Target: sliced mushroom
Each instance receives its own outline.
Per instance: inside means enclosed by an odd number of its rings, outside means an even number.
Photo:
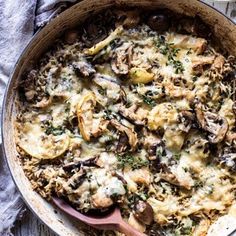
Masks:
[[[145,69],[136,67],[129,69],[129,76],[131,83],[136,84],[140,84],[138,83],[145,84],[146,84],[154,80],[154,74],[149,72]]]
[[[23,86],[22,86],[24,90],[26,99],[28,101],[32,101],[35,97],[36,93],[37,94],[35,90],[35,83],[37,76],[37,71],[35,70],[31,70],[28,74],[26,78],[23,83]]]
[[[46,108],[50,105],[52,104],[52,97],[50,96],[51,97],[46,98],[48,97],[43,97],[43,99],[35,104],[34,103],[33,107],[38,108]]]
[[[199,56],[192,58],[192,67],[193,73],[197,75],[201,75],[204,71],[204,66],[211,65],[214,61],[215,57],[213,56]]]
[[[136,147],[138,142],[137,135],[137,133],[133,130],[132,129],[125,126],[119,123],[117,120],[113,119],[110,122],[111,125],[115,127],[115,128],[121,132],[126,134],[128,138],[129,144],[131,148],[131,150],[135,150]]]
[[[125,133],[121,133],[119,137],[118,143],[117,146],[116,151],[119,153],[126,151],[128,142],[129,142],[127,135]]]
[[[79,188],[86,178],[86,174],[84,170],[82,168],[80,171],[76,172],[73,176],[68,179],[67,184],[70,187],[74,190],[78,188]]]
[[[91,76],[96,73],[96,71],[92,66],[90,63],[84,61],[80,61],[78,62],[74,62],[72,65],[75,70],[76,74],[80,76],[87,77]]]
[[[195,116],[192,112],[185,110],[183,111],[181,111],[178,116],[178,119],[180,123],[179,125],[179,129],[187,133],[188,133],[191,128],[193,125],[195,120]]]
[[[111,32],[109,36],[102,41],[98,43],[92,47],[88,49],[87,49],[83,52],[88,55],[95,55],[104,48],[118,37],[119,37],[119,36],[122,32],[124,27],[120,26],[118,27],[112,32]]]
[[[190,190],[192,187],[193,185],[194,184],[189,181],[188,182],[188,178],[178,178],[178,176],[170,172],[160,173],[160,178],[176,186],[179,186],[184,188],[188,190]]]
[[[140,22],[140,18],[139,13],[137,10],[125,11],[118,10],[117,12],[116,10],[116,14],[118,19],[118,23],[123,25],[126,28],[131,28],[136,26]]]
[[[113,58],[111,63],[111,67],[114,72],[115,73],[119,75],[126,74],[128,74],[129,70],[131,53],[132,53],[133,46],[132,42],[125,42],[115,50],[113,54]]]
[[[149,225],[153,222],[154,218],[154,212],[150,204],[146,202],[140,200],[136,202],[134,206],[134,210],[133,210],[135,218],[144,224]]]
[[[148,111],[140,107],[136,104],[133,104],[131,107],[127,108],[123,105],[120,105],[119,108],[119,113],[124,117],[133,123],[137,125],[145,125],[147,122],[147,117]]]
[[[97,119],[93,119],[93,123],[91,128],[91,132],[92,136],[96,137],[94,138],[98,137],[106,130],[109,123],[109,121],[108,120],[104,120],[104,119],[99,118]]]
[[[121,89],[120,85],[119,85],[117,80],[112,77],[107,75],[98,74],[97,73],[93,79],[94,82],[103,89],[107,91],[106,92],[107,97],[113,100],[117,101],[121,96]]]
[[[219,159],[220,164],[226,167],[231,171],[236,172],[236,153],[225,153],[227,154],[223,154]]]
[[[159,138],[156,134],[149,132],[148,133],[146,129],[143,134],[144,138],[142,142],[149,155],[149,160],[153,160],[157,159],[156,150],[157,152],[157,147],[161,145],[161,141],[160,136]]]
[[[202,129],[203,129],[210,133],[208,136],[210,142],[213,143],[218,143],[222,141],[225,137],[226,134],[228,130],[228,123],[226,119],[214,113],[208,111],[204,112],[201,106],[202,105],[198,105],[196,109],[196,113],[197,119]]]
[[[213,70],[214,69],[216,69],[221,72],[219,73],[222,73],[222,70],[225,62],[225,58],[221,55],[220,55],[216,57],[212,65]]]
[[[82,160],[78,162],[74,162],[66,164],[63,167],[62,165],[63,170],[70,172],[74,169],[79,168],[79,169],[83,166],[94,167],[98,167],[97,161],[98,159],[98,157],[94,157],[84,160]]]
[[[147,23],[150,28],[155,31],[162,32],[167,31],[170,25],[170,21],[168,16],[165,14],[160,13],[158,14],[152,14],[148,19]]]
[[[126,173],[125,171],[124,177],[127,181],[127,177],[135,183],[137,184],[141,184],[147,186],[149,186],[151,183],[151,175],[150,171],[147,167],[143,167],[143,168],[133,170],[129,170],[129,168]]]

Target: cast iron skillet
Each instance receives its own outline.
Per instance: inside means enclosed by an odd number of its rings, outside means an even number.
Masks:
[[[14,71],[8,83],[4,98],[2,114],[2,128],[3,152],[5,156],[14,181],[28,207],[33,211],[35,215],[58,235],[68,236],[89,235],[81,229],[85,228],[88,233],[88,227],[79,222],[77,222],[73,219],[59,211],[56,213],[54,206],[46,201],[35,192],[33,191],[29,181],[25,176],[19,162],[14,137],[14,120],[18,108],[17,104],[18,98],[17,88],[22,75],[40,56],[44,52],[53,44],[55,39],[59,37],[66,29],[71,28],[83,22],[84,19],[106,8],[112,8],[116,6],[120,6],[124,8],[133,6],[150,9],[161,8],[168,8],[179,13],[194,16],[197,14],[208,24],[212,27],[212,29],[228,51],[232,54],[236,55],[236,29],[235,24],[222,14],[208,5],[200,1],[194,0],[98,0],[85,0],[68,9],[53,20],[39,32],[34,36],[16,63]]]

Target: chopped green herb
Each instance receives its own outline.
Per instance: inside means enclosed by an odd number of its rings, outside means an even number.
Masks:
[[[168,61],[167,65],[172,65],[175,69],[175,73],[178,74],[183,73],[184,69],[182,62],[178,60],[176,60],[172,58],[173,59],[169,59],[169,63]]]
[[[196,180],[194,186],[196,188],[202,188],[204,185],[203,181],[199,180]]]
[[[192,227],[185,227],[181,228],[180,232],[181,230],[181,235],[190,235],[192,232]]]
[[[108,109],[106,110],[104,110],[104,118],[108,120],[115,119],[120,120],[120,116],[117,114]]]
[[[163,146],[158,146],[156,149],[156,156],[159,157],[165,156],[165,154],[166,154],[164,149]]]
[[[67,101],[66,104],[65,111],[67,114],[70,110],[70,106],[71,106],[70,102]]]
[[[143,99],[144,103],[145,103],[150,106],[153,107],[156,105],[155,99],[154,101],[152,98],[151,98],[147,96],[143,95]]]
[[[45,131],[45,132],[47,135],[54,134],[52,135],[57,136],[63,134],[65,132],[64,127],[61,126],[55,127],[51,125],[49,125]]]
[[[101,88],[99,89],[98,90],[98,91],[100,94],[104,96],[105,94],[106,96],[106,89]]]
[[[144,160],[138,157],[133,156],[129,154],[124,154],[126,155],[119,155],[117,156],[118,162],[118,168],[122,169],[127,166],[129,166],[133,169],[138,169],[144,166],[146,166],[150,163],[149,162],[148,160]]]
[[[128,199],[128,203],[129,207],[133,208],[134,204],[139,200],[141,200],[146,201],[148,198],[149,197],[147,193],[143,191],[139,191],[141,192],[137,192],[133,194],[131,194],[129,195],[127,201]]]
[[[197,76],[193,76],[192,79],[194,83],[198,78]]]
[[[167,56],[168,58],[167,66],[168,65],[172,65],[175,69],[175,73],[178,74],[183,73],[184,69],[183,65],[181,61],[175,59],[175,58],[180,50],[179,48],[175,48],[173,47],[173,43],[167,43],[165,40],[165,39],[159,37],[156,41],[156,45],[159,49],[160,53]]]
[[[193,54],[192,53],[192,49],[190,47],[186,54],[187,55]]]
[[[148,197],[148,194],[144,192],[140,192],[139,194],[138,192],[138,196],[144,201],[146,201]]]
[[[180,160],[181,154],[179,153],[174,154],[173,156],[176,160]]]
[[[132,106],[132,102],[131,101],[127,101],[125,105],[126,108],[128,108]]]

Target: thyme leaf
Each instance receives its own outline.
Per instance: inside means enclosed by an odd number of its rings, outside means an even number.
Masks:
[[[117,155],[118,164],[118,168],[120,169],[124,169],[126,166],[130,166],[133,169],[138,169],[144,166],[146,166],[150,163],[149,162],[148,160],[141,159],[140,157],[136,157],[132,155],[128,154],[124,154],[126,155]]]
[[[52,125],[50,125],[46,128],[45,133],[48,135],[53,134],[55,136],[62,135],[65,131],[64,127],[61,126],[55,127]]]
[[[177,57],[178,53],[180,50],[179,48],[175,48],[173,47],[173,43],[168,43],[166,42],[164,37],[159,37],[155,42],[161,54],[166,55],[168,59],[167,65],[172,65],[175,70],[175,73],[178,74],[183,73],[184,69],[182,62],[178,60],[176,60],[176,55]]]
[[[143,102],[152,107],[154,107],[156,104],[155,100],[154,100],[151,98],[147,96],[143,95],[142,98],[143,98]]]

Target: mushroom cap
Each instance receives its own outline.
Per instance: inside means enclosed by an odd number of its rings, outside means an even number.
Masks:
[[[152,30],[157,30],[155,31],[164,32],[162,31],[168,30],[170,24],[170,20],[169,19],[165,14],[159,13],[160,14],[155,14],[151,15],[148,19],[148,22],[147,23]]]
[[[202,129],[208,132],[209,132],[208,138],[211,143],[218,143],[222,141],[225,137],[228,130],[228,123],[226,119],[226,118],[223,117],[211,112],[207,111],[203,111],[202,106],[200,105],[198,105],[196,109],[196,114],[198,122]]]
[[[140,200],[135,204],[134,209],[134,215],[136,219],[143,223],[147,225],[150,225],[152,222],[154,218],[154,213],[152,208],[150,204],[146,202]]]

